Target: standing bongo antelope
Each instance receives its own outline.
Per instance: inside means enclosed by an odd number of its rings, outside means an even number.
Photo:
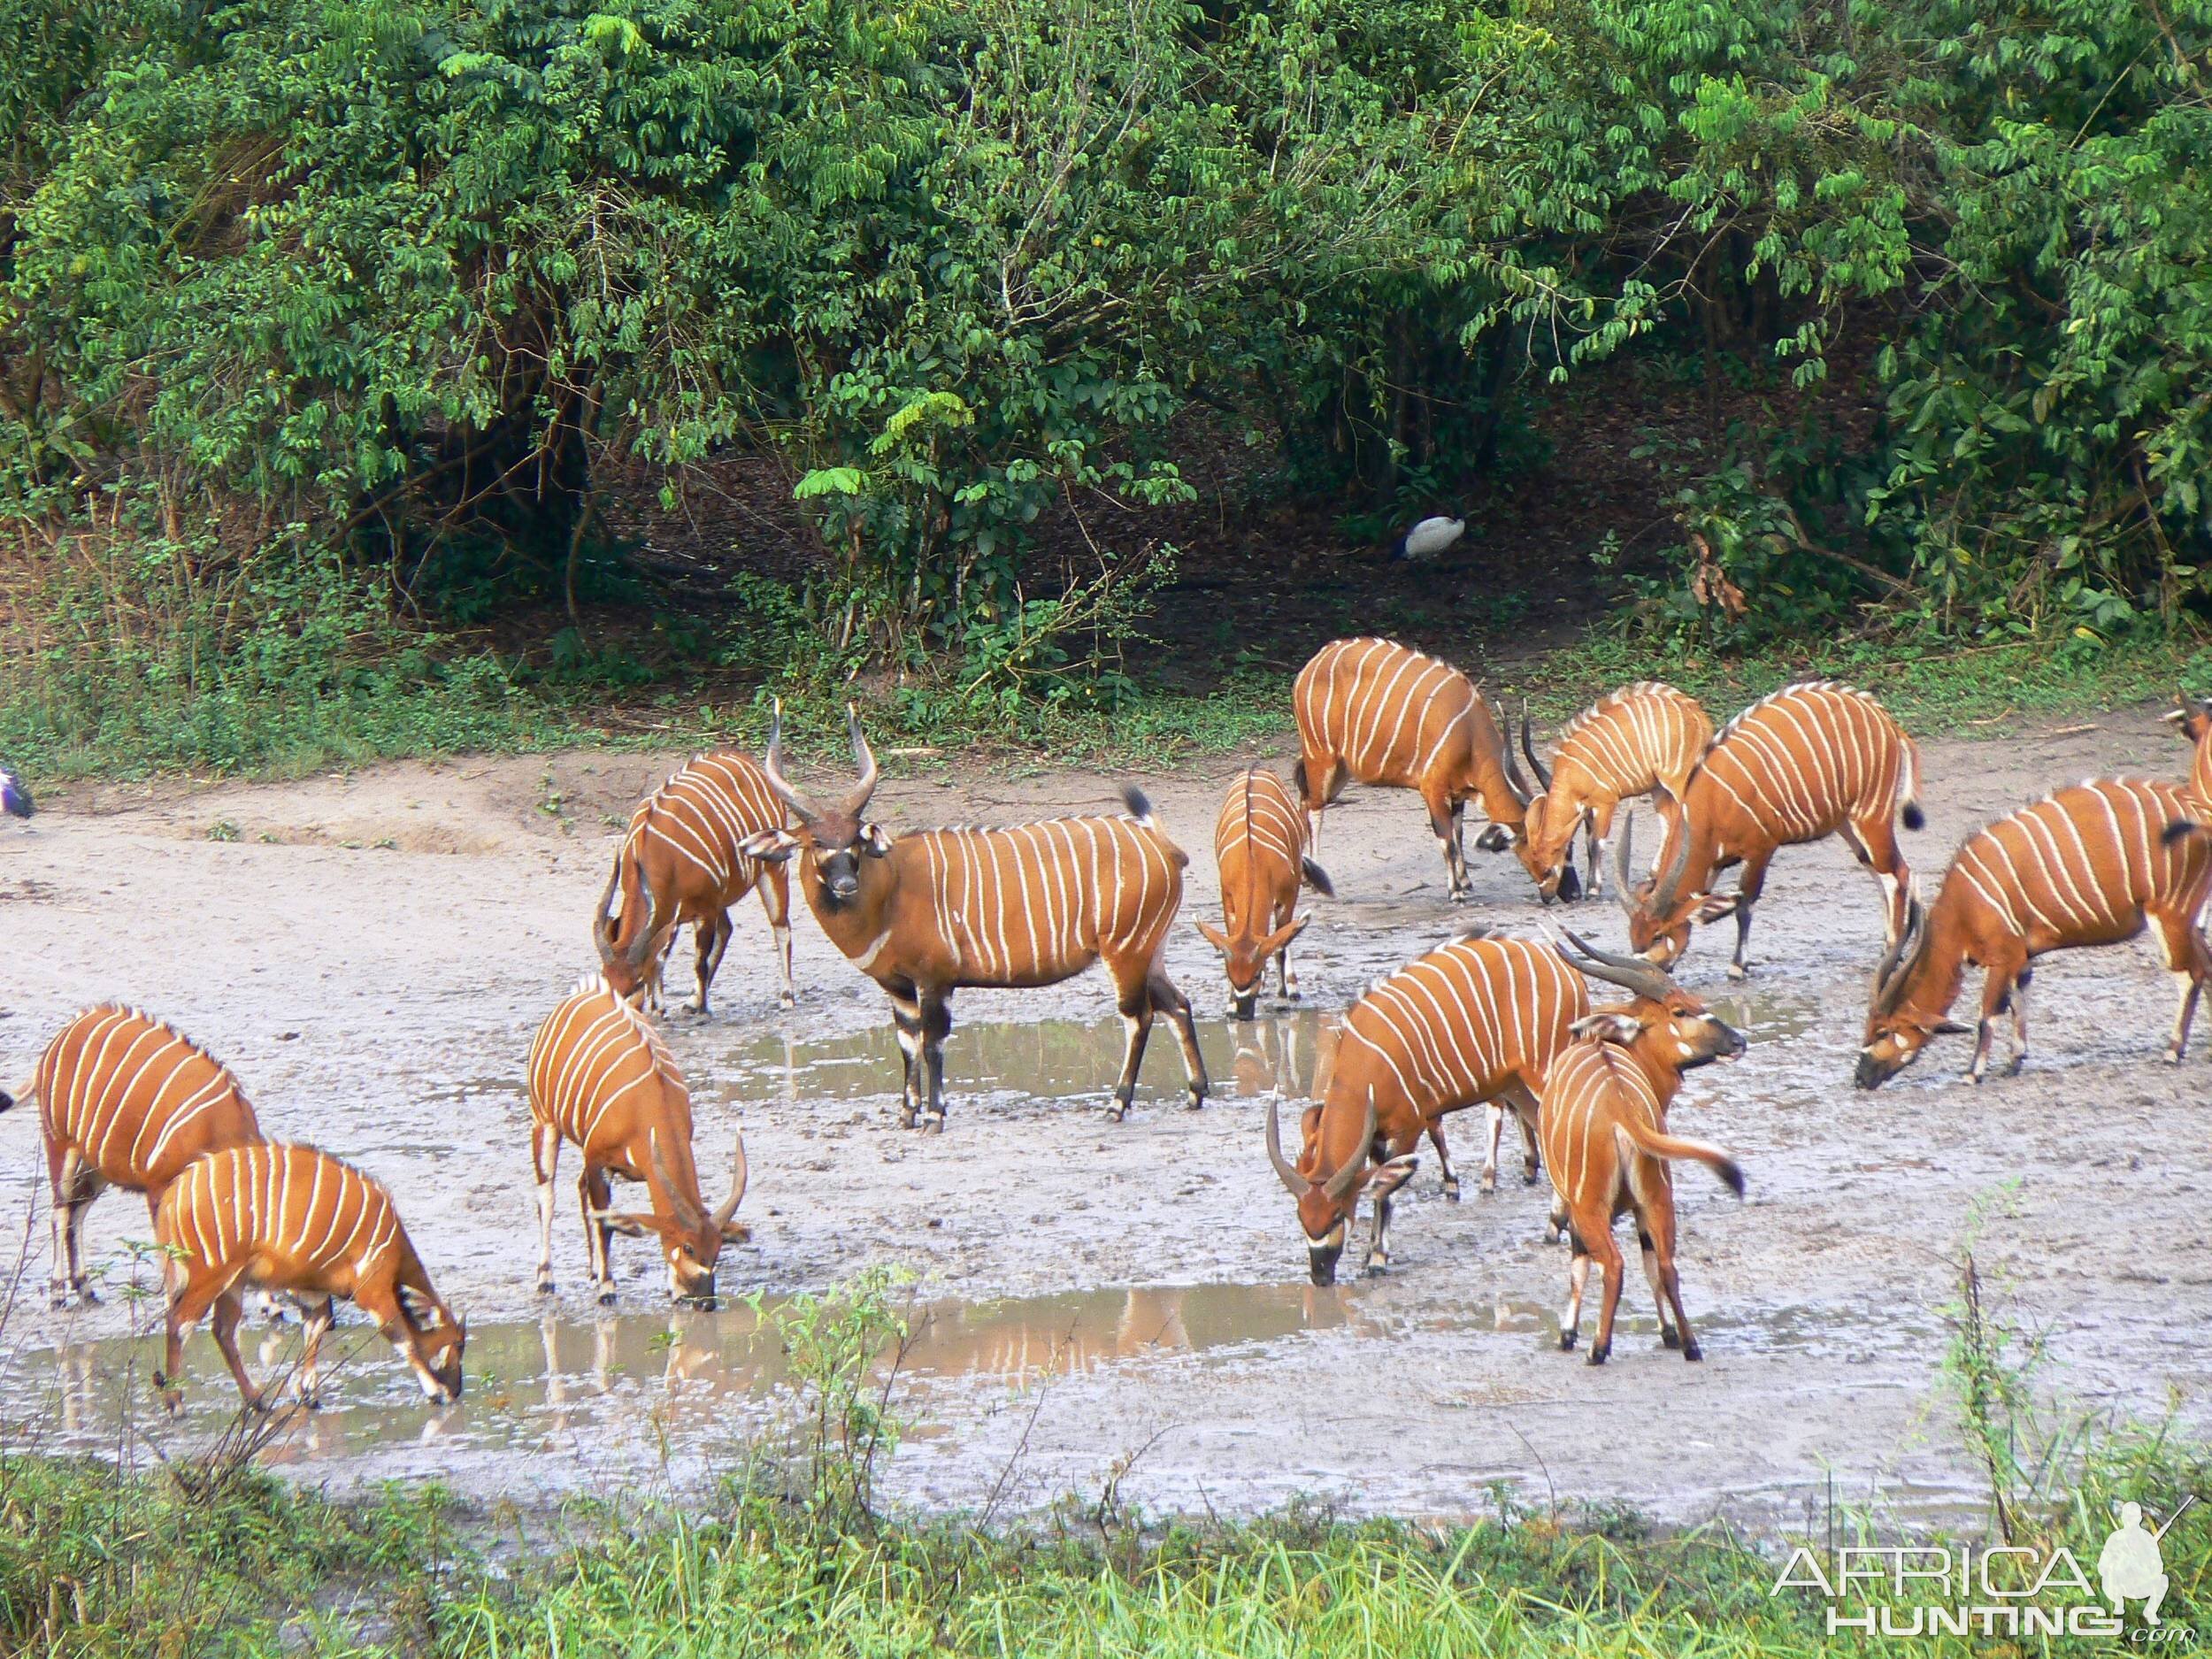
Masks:
[[[448,1403],[460,1397],[465,1327],[439,1299],[384,1187],[357,1170],[310,1146],[261,1142],[212,1153],[188,1165],[165,1191],[155,1218],[155,1238],[169,1255],[165,1364],[154,1379],[172,1412],[180,1405],[182,1346],[187,1334],[212,1310],[212,1333],[249,1406],[265,1403],[237,1349],[241,1282],[292,1298],[308,1310],[300,1382],[303,1400],[315,1404],[319,1346],[334,1317],[334,1298],[345,1297],[367,1312],[434,1402]]]
[[[1471,795],[1479,798],[1491,823],[1477,841],[1485,850],[1502,850],[1519,833],[1529,791],[1515,785],[1511,758],[1494,710],[1465,674],[1447,664],[1381,638],[1355,638],[1331,642],[1302,666],[1294,685],[1294,708],[1302,749],[1293,777],[1315,827],[1309,841],[1317,847],[1320,815],[1349,781],[1417,789],[1447,864],[1449,895],[1456,902],[1471,895],[1459,833],[1464,803]]]
[[[1280,993],[1286,1000],[1297,996],[1295,974],[1289,969],[1288,949],[1310,918],[1294,916],[1302,882],[1331,897],[1334,892],[1325,872],[1306,854],[1307,821],[1274,771],[1249,768],[1230,788],[1217,821],[1215,843],[1223,910],[1222,928],[1198,919],[1197,929],[1224,956],[1233,1017],[1241,1021],[1252,1018],[1258,988],[1269,956],[1276,961]]]
[[[1910,872],[1896,841],[1895,823],[1917,830],[1924,821],[1916,802],[1919,762],[1913,741],[1870,695],[1833,682],[1808,682],[1779,690],[1738,714],[1707,750],[1681,795],[1680,834],[1669,835],[1665,866],[1654,879],[1632,889],[1622,861],[1621,901],[1628,911],[1632,946],[1663,966],[1671,966],[1687,947],[1692,920],[1710,924],[1733,913],[1739,933],[1729,977],[1742,978],[1754,907],[1761,895],[1768,866],[1778,849],[1841,833],[1862,865],[1875,874],[1886,897],[1886,938],[1893,942],[1902,929]],[[1741,865],[1735,893],[1714,895],[1709,885],[1720,871]]]
[[[1543,1151],[1555,1194],[1554,1225],[1565,1225],[1571,1250],[1569,1299],[1561,1320],[1560,1347],[1571,1350],[1578,1340],[1582,1300],[1593,1259],[1602,1274],[1603,1302],[1587,1363],[1602,1364],[1609,1356],[1625,1263],[1613,1235],[1613,1222],[1624,1212],[1635,1217],[1644,1269],[1657,1307],[1662,1344],[1696,1362],[1702,1356],[1684,1310],[1675,1262],[1676,1228],[1670,1161],[1686,1158],[1704,1163],[1740,1198],[1745,1181],[1734,1160],[1718,1147],[1668,1134],[1665,1117],[1686,1070],[1742,1055],[1746,1041],[1647,960],[1597,950],[1569,933],[1582,972],[1630,991],[1629,1003],[1594,1010],[1574,1025],[1576,1040],[1555,1057],[1542,1091],[1540,1117]]]
[[[526,1065],[532,1117],[532,1151],[541,1225],[537,1286],[541,1294],[552,1293],[551,1245],[557,1162],[564,1140],[578,1145],[583,1164],[578,1184],[592,1273],[603,1303],[617,1296],[610,1251],[611,1234],[659,1236],[674,1298],[712,1304],[716,1294],[716,1265],[725,1241],[744,1241],[749,1231],[733,1218],[746,1189],[748,1172],[741,1136],[737,1140],[732,1191],[721,1208],[709,1213],[702,1195],[693,1152],[693,1122],[687,1087],[665,1045],[648,1020],[603,978],[589,975],[544,1021],[534,1039]],[[649,1214],[611,1212],[610,1177],[617,1175],[648,1187]]]
[[[254,1112],[232,1073],[198,1046],[142,1010],[105,1003],[77,1014],[48,1045],[38,1064],[30,1091],[37,1096],[52,1197],[53,1263],[50,1294],[53,1308],[65,1307],[73,1294],[87,1305],[96,1302],[81,1267],[81,1240],[83,1214],[101,1191],[111,1186],[145,1194],[150,1216],[157,1211],[163,1192],[189,1164],[205,1153],[262,1140]]]
[[[890,996],[903,1058],[902,1125],[912,1128],[919,1108],[932,1133],[943,1130],[942,1044],[951,1027],[950,995],[958,987],[1033,987],[1059,983],[1102,961],[1112,976],[1126,1031],[1125,1058],[1110,1114],[1118,1122],[1127,1111],[1155,1013],[1175,1020],[1187,1071],[1191,1107],[1201,1106],[1209,1085],[1188,1001],[1165,973],[1164,949],[1180,902],[1187,856],[1165,836],[1139,790],[1123,791],[1130,817],[1057,818],[1003,829],[935,829],[895,838],[862,815],[879,780],[877,765],[851,709],[848,726],[859,779],[838,805],[819,808],[797,793],[781,772],[780,708],[764,764],[772,787],[797,819],[795,831],[764,831],[745,844],[750,856],[800,860],[801,887],[826,935]]]
[[[1448,1113],[1479,1103],[1489,1103],[1488,1148],[1481,1190],[1494,1191],[1505,1105],[1515,1108],[1526,1145],[1525,1180],[1537,1176],[1536,1106],[1547,1071],[1589,1004],[1585,982],[1550,946],[1539,941],[1473,934],[1434,949],[1374,985],[1345,1015],[1324,1098],[1304,1114],[1302,1155],[1294,1165],[1282,1154],[1278,1104],[1271,1101],[1267,1127],[1269,1160],[1296,1202],[1314,1284],[1331,1284],[1363,1187],[1371,1190],[1376,1206],[1367,1268],[1386,1266],[1390,1198],[1412,1173],[1415,1150],[1425,1133],[1438,1153],[1448,1198],[1459,1191],[1446,1151],[1440,1119]]]
[[[781,827],[785,814],[756,761],[738,751],[724,750],[696,757],[637,806],[594,916],[594,936],[605,975],[620,995],[634,997],[642,985],[649,1008],[661,1009],[664,962],[685,924],[694,926],[698,993],[693,1012],[707,1015],[710,987],[733,931],[729,910],[756,887],[775,940],[782,979],[780,1006],[795,1004],[787,872],[779,865],[764,865],[740,851],[740,842],[761,830]]]
[[[1877,968],[1874,994],[1855,1074],[1858,1087],[1874,1089],[1912,1062],[1932,1037],[1969,1029],[1948,1018],[1970,963],[1985,969],[1982,1012],[1967,1078],[1978,1084],[1990,1057],[1998,1015],[2012,1013],[2017,1071],[2026,1055],[2026,999],[2034,958],[2053,950],[2110,944],[2133,938],[2152,924],[2163,963],[2180,989],[2167,1058],[2178,1063],[2212,960],[2196,925],[2212,885],[2212,837],[2184,821],[2199,807],[2178,785],[2131,780],[2091,780],[2059,791],[1978,831],[1961,845],[1931,909],[1911,902],[1906,927]]]
[[[1603,856],[1610,850],[1614,815],[1622,800],[1654,794],[1665,830],[1660,847],[1661,862],[1680,818],[1680,803],[1713,735],[1713,722],[1695,699],[1663,682],[1643,681],[1608,692],[1563,732],[1548,772],[1535,754],[1525,708],[1519,730],[1522,750],[1542,793],[1529,803],[1517,853],[1547,900],[1555,896],[1570,865],[1576,830],[1587,829],[1588,892],[1603,893]]]

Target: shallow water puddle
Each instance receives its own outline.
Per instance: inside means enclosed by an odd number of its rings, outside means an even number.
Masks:
[[[731,1463],[767,1421],[770,1400],[791,1377],[769,1302],[764,1314],[741,1302],[712,1311],[672,1309],[482,1325],[470,1333],[467,1396],[450,1409],[427,1407],[412,1379],[357,1318],[338,1327],[326,1350],[325,1405],[313,1414],[287,1407],[265,1454],[269,1462],[385,1477],[391,1448],[434,1445],[436,1470],[468,1490],[507,1493],[536,1487],[554,1471],[517,1456],[565,1453],[570,1467],[601,1475],[649,1467],[695,1473]],[[1325,1289],[1302,1284],[1139,1287],[985,1302],[916,1301],[908,1312],[913,1335],[898,1363],[918,1440],[956,1459],[962,1425],[1041,1384],[1120,1372],[1162,1358],[1249,1368],[1295,1362],[1285,1345],[1314,1338],[1407,1345],[1448,1339],[1556,1356],[1557,1315],[1551,1307],[1509,1298],[1409,1296],[1384,1279]],[[0,1369],[0,1392],[11,1415],[40,1414],[63,1448],[109,1453],[134,1429],[170,1456],[207,1443],[235,1417],[238,1397],[210,1337],[199,1334],[188,1349],[185,1410],[173,1421],[154,1410],[146,1378],[160,1355],[158,1336],[111,1339],[17,1355]],[[1860,1352],[1929,1335],[1870,1317],[1838,1329],[1832,1312],[1786,1307],[1746,1313],[1713,1310],[1700,1322],[1709,1348]],[[248,1330],[243,1344],[250,1365],[265,1382],[289,1379],[298,1333],[293,1325]],[[1649,1312],[1624,1306],[1617,1335],[1624,1354],[1652,1344],[1657,1330]],[[1135,1372],[1115,1386],[1142,1388]]]
[[[829,1037],[802,1037],[787,1030],[728,1031],[720,1026],[694,1027],[684,1035],[695,1088],[705,1083],[729,1102],[766,1099],[790,1102],[894,1098],[899,1089],[902,1059],[887,1022],[861,1031]],[[1125,1037],[1118,1018],[1095,1021],[978,1021],[956,1024],[945,1048],[948,1095],[1010,1094],[1042,1100],[1102,1099],[1118,1076]],[[1325,1087],[1340,1014],[1310,1007],[1267,1011],[1250,1022],[1201,1018],[1197,1022],[1201,1049],[1217,1094],[1250,1099],[1279,1088],[1287,1099],[1310,1098]],[[1755,1042],[1779,1042],[1812,1028],[1820,1012],[1815,997],[1777,989],[1712,997],[1714,1010]],[[1182,1061],[1171,1023],[1162,1018],[1154,1026],[1140,1079],[1140,1093],[1172,1095],[1182,1087]]]
[[[695,1089],[704,1079],[726,1100],[778,1099],[788,1102],[895,1097],[903,1064],[887,1018],[879,1025],[840,1036],[803,1038],[786,1031],[725,1032],[721,1027],[694,1028],[681,1037]],[[1103,1099],[1118,1075],[1126,1038],[1120,1020],[958,1021],[945,1046],[945,1086],[949,1096],[1011,1093],[1042,1100]],[[1280,1087],[1286,1096],[1304,1097],[1312,1092],[1333,1016],[1305,1007],[1271,1013],[1263,1009],[1253,1022],[1198,1018],[1201,1052],[1217,1094],[1250,1097]],[[1172,1022],[1155,1021],[1140,1078],[1140,1094],[1179,1094],[1185,1072]]]
[[[615,1453],[641,1432],[710,1444],[719,1426],[735,1441],[791,1371],[773,1321],[779,1302],[728,1303],[715,1310],[674,1309],[480,1325],[470,1330],[465,1400],[442,1411],[426,1406],[411,1379],[356,1316],[326,1341],[323,1409],[294,1413],[269,1454],[274,1462],[344,1458],[382,1444],[420,1440],[462,1451],[526,1451],[573,1437],[602,1441]],[[1279,1341],[1304,1331],[1358,1328],[1357,1291],[1298,1285],[1137,1288],[985,1302],[917,1301],[906,1313],[912,1334],[897,1370],[923,1396],[1004,1391],[1156,1356],[1215,1352]],[[127,1416],[160,1443],[194,1443],[219,1430],[234,1416],[239,1397],[211,1337],[196,1334],[187,1349],[186,1409],[172,1423],[150,1409],[148,1375],[161,1356],[159,1336],[108,1339],[19,1355],[0,1368],[0,1394],[14,1409],[42,1409],[72,1448],[111,1448]],[[258,1379],[288,1379],[297,1354],[297,1324],[249,1329],[241,1345]]]

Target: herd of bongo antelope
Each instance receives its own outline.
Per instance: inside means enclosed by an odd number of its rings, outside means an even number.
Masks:
[[[1571,1257],[1560,1346],[1574,1348],[1591,1263],[1604,1288],[1590,1363],[1609,1357],[1624,1267],[1613,1224],[1632,1213],[1665,1346],[1699,1358],[1677,1277],[1671,1161],[1700,1161],[1740,1194],[1744,1177],[1725,1150],[1669,1133],[1666,1112],[1687,1070],[1742,1055],[1746,1041],[1669,975],[1696,924],[1736,919],[1732,977],[1743,977],[1753,913],[1777,850],[1839,834],[1880,886],[1886,932],[1855,1081],[1870,1090],[1905,1068],[1937,1034],[1976,1033],[1968,1078],[1982,1079],[2001,1016],[2010,1015],[2019,1066],[2033,961],[2051,950],[2124,941],[2151,926],[2180,996],[2166,1056],[2178,1061],[2212,961],[2198,924],[2212,879],[2211,703],[2186,698],[2171,716],[2196,749],[2190,781],[2092,780],[2060,790],[1970,834],[1924,909],[1896,833],[1921,826],[1916,746],[1871,695],[1829,681],[1794,685],[1756,702],[1717,730],[1693,697],[1651,681],[1608,693],[1563,730],[1548,768],[1524,710],[1516,735],[1477,685],[1449,664],[1382,639],[1327,645],[1297,675],[1293,701],[1302,749],[1290,781],[1255,766],[1233,781],[1215,826],[1222,918],[1196,925],[1222,956],[1232,1016],[1251,1018],[1271,961],[1287,999],[1301,891],[1333,892],[1315,853],[1324,813],[1348,781],[1418,791],[1456,900],[1471,893],[1460,820],[1471,796],[1489,819],[1477,845],[1517,855],[1545,903],[1579,897],[1574,841],[1585,837],[1588,889],[1602,893],[1609,855],[1631,949],[1470,932],[1380,979],[1343,1013],[1333,1066],[1290,1157],[1271,1101],[1264,1149],[1294,1202],[1314,1282],[1331,1283],[1363,1191],[1371,1202],[1370,1271],[1387,1263],[1390,1210],[1425,1135],[1456,1200],[1441,1120],[1463,1107],[1489,1108],[1481,1190],[1493,1191],[1507,1109],[1519,1123],[1529,1184],[1548,1170]],[[824,933],[889,996],[902,1061],[902,1125],[944,1130],[943,1048],[958,987],[1043,987],[1104,963],[1127,1033],[1110,1116],[1127,1114],[1154,1017],[1174,1022],[1195,1108],[1209,1089],[1189,1001],[1163,965],[1188,861],[1133,787],[1122,815],[894,833],[866,815],[879,774],[856,715],[848,711],[856,778],[834,802],[806,795],[785,774],[780,710],[763,758],[727,750],[694,759],[635,809],[591,925],[601,965],[546,1018],[526,1069],[541,1231],[537,1289],[550,1294],[557,1159],[573,1144],[592,1281],[612,1302],[611,1236],[657,1238],[675,1298],[709,1303],[749,1174],[741,1136],[727,1196],[711,1209],[701,1185],[687,1082],[649,1016],[663,1010],[663,970],[684,925],[696,938],[696,1010],[704,1014],[739,901],[756,889],[776,939],[784,1006],[793,1002],[788,865]],[[296,1303],[307,1320],[299,1393],[313,1403],[318,1347],[342,1296],[370,1315],[435,1402],[458,1396],[465,1327],[438,1297],[384,1187],[314,1148],[269,1141],[235,1078],[201,1048],[137,1010],[107,1004],[78,1014],[46,1048],[33,1079],[52,1188],[54,1306],[94,1300],[78,1248],[83,1210],[108,1186],[144,1194],[167,1275],[167,1352],[156,1380],[174,1409],[183,1338],[205,1317],[249,1403],[260,1404],[234,1337],[249,1289]],[[1638,879],[1624,803],[1649,795],[1660,826],[1651,873]],[[1985,972],[1978,1025],[1949,1018],[1970,963]],[[645,1187],[644,1210],[611,1209],[615,1177]]]

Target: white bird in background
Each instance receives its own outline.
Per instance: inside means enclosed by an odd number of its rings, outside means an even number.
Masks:
[[[8,815],[27,820],[34,815],[35,804],[27,789],[16,774],[4,764],[0,764],[0,808]]]
[[[1465,519],[1435,515],[1417,522],[1393,544],[1390,554],[1391,559],[1420,561],[1432,558],[1455,542],[1464,532]]]

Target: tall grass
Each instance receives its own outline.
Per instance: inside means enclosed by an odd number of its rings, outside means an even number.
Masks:
[[[281,537],[232,551],[213,532],[185,541],[115,526],[41,531],[17,523],[17,545],[0,554],[7,589],[0,607],[0,750],[49,778],[180,770],[284,772],[397,756],[513,746],[563,729],[497,659],[397,627],[376,587],[332,553],[300,537]]]
[[[1094,695],[1068,695],[1075,679],[1063,675],[1041,690],[1019,678],[964,690],[956,676],[855,686],[850,656],[831,650],[812,621],[788,606],[763,608],[725,652],[649,670],[619,654],[534,664],[395,619],[393,594],[306,534],[173,537],[118,510],[118,522],[58,528],[0,524],[0,753],[45,780],[187,772],[282,775],[385,759],[594,743],[641,746],[761,741],[771,699],[785,700],[796,743],[841,748],[845,702],[859,696],[879,743],[951,749],[976,746],[1112,763],[1154,762],[1225,749],[1284,726],[1285,684],[1239,681],[1210,696],[1152,693],[1122,680]]]
[[[406,599],[299,526],[217,526],[189,533],[156,500],[120,499],[65,526],[0,523],[0,752],[43,780],[185,772],[281,775],[393,758],[590,743],[659,747],[760,741],[771,699],[783,700],[795,742],[837,749],[847,699],[859,699],[879,745],[949,751],[975,749],[1121,767],[1156,768],[1289,734],[1287,672],[1247,667],[1206,694],[1167,692],[1030,640],[981,663],[949,662],[893,679],[859,675],[864,662],[788,589],[755,580],[741,586],[741,618],[726,638],[701,638],[658,668],[559,635],[549,661],[531,662],[395,619]],[[1663,673],[1724,711],[1795,678],[1833,675],[1870,686],[1917,732],[2002,732],[2007,714],[2093,710],[2166,695],[2178,681],[2212,681],[2212,657],[2189,641],[2000,644],[1958,650],[1835,640],[1731,657],[1600,631],[1576,647],[1490,671],[1492,690],[1564,714],[1612,683]],[[1493,641],[1477,629],[1453,655],[1479,674]]]

